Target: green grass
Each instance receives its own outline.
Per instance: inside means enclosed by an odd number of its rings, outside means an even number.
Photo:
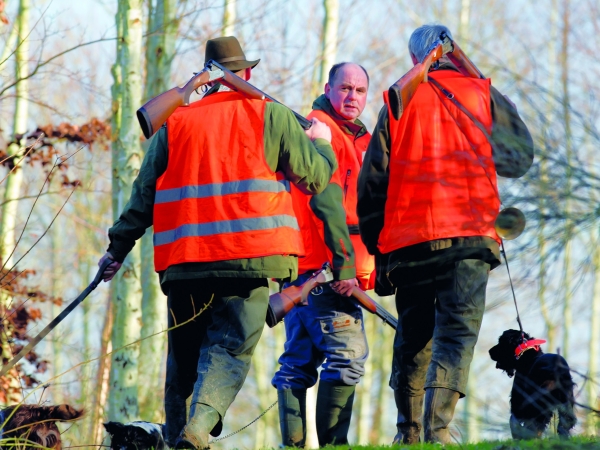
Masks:
[[[376,450],[380,449],[397,450],[438,450],[442,449],[452,450],[456,449],[465,450],[564,450],[600,450],[600,438],[596,437],[586,437],[578,436],[567,440],[552,438],[536,440],[520,441],[511,440],[505,441],[497,441],[481,442],[474,444],[456,444],[444,446],[437,444],[418,444],[410,446],[405,445],[397,446],[345,446],[327,447],[336,450]]]

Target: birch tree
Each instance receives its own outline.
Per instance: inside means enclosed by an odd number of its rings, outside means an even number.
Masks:
[[[29,0],[20,0],[16,28],[18,36],[18,43],[15,53],[15,79],[19,80],[15,87],[15,107],[13,119],[13,141],[8,147],[7,152],[8,156],[13,157],[15,162],[19,160],[25,146],[24,137],[27,130],[28,110],[29,106],[28,99],[28,93],[29,81],[27,80],[29,51],[29,29],[30,7]],[[12,254],[15,246],[15,231],[17,220],[17,207],[23,179],[23,168],[17,167],[7,178],[5,182],[4,200],[0,210],[0,260],[4,266],[10,268],[13,260]],[[7,44],[6,49],[10,49]]]
[[[166,329],[167,311],[167,302],[161,291],[158,277],[154,270],[153,228],[149,228],[142,238],[141,245],[142,315],[141,344],[140,348],[139,383],[139,395],[142,419],[158,423],[161,419],[161,406],[162,396],[155,393],[163,391],[160,375],[163,366],[156,363],[163,360],[166,342],[166,333],[162,333],[150,338],[146,338]],[[176,18],[176,0],[158,0],[149,3],[146,47],[146,77],[143,102],[147,101],[170,88],[171,65],[175,54],[175,42],[178,25]],[[144,153],[149,145],[149,141],[145,141],[143,145]]]
[[[236,0],[224,0],[224,10],[222,26],[221,32],[223,36],[230,36],[234,35],[235,31],[236,11]]]
[[[28,90],[29,84],[26,77],[28,73],[29,43],[28,35],[29,31],[30,5],[29,0],[20,0],[15,30],[18,37],[18,45],[15,51],[15,79],[20,80],[15,87],[15,108],[13,118],[13,142],[8,146],[7,153],[16,162],[21,158],[25,144],[24,136],[27,130],[28,110]],[[15,230],[17,222],[17,208],[23,180],[23,167],[16,167],[7,177],[5,183],[4,200],[0,209],[0,267],[10,269],[13,264],[13,253],[15,249]],[[12,404],[20,402],[22,397],[17,371],[13,368],[7,375],[9,386],[7,397],[7,403]],[[13,357],[9,343],[11,339],[11,330],[8,320],[3,317],[5,333],[0,336],[0,356],[8,361]],[[0,291],[0,311],[9,309],[11,297]],[[12,32],[5,49],[10,50]]]
[[[572,262],[572,254],[573,225],[571,215],[571,192],[572,174],[571,169],[573,148],[572,147],[571,118],[569,92],[569,57],[568,53],[569,49],[570,17],[570,4],[569,0],[563,0],[563,24],[561,40],[561,50],[560,54],[562,98],[564,129],[565,134],[566,172],[566,195],[565,212],[567,220],[566,224],[564,256],[564,274],[563,287],[564,291],[563,316],[563,336],[562,353],[564,357],[568,359],[569,349],[569,335],[572,322],[572,310],[571,306],[573,294],[573,287],[572,282],[574,274]]]
[[[139,139],[139,128],[135,116],[135,112],[141,103],[142,89],[141,80],[142,18],[142,0],[121,0],[118,4],[116,19],[118,33],[116,62],[112,69],[114,80],[113,89],[113,114],[115,127],[113,132],[113,216],[116,220],[130,196],[132,183],[139,171],[142,157]],[[139,414],[138,395],[138,371],[139,341],[140,335],[141,313],[140,251],[137,245],[129,254],[113,283],[114,323],[112,334],[112,345],[115,350],[112,356],[110,376],[109,411],[110,420],[125,422],[137,419]]]

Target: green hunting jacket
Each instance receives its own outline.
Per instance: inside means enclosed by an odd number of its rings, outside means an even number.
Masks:
[[[313,144],[299,125],[292,112],[284,106],[273,103],[267,103],[265,108],[264,127],[264,147],[265,159],[271,170],[284,172],[286,178],[308,194],[318,194],[326,187],[333,173],[337,168],[337,162],[330,143],[322,139],[316,139]],[[157,180],[166,171],[168,162],[168,148],[167,129],[164,125],[152,139],[137,177],[133,184],[131,196],[123,211],[109,231],[110,244],[108,250],[118,262],[122,262],[133,247],[135,243],[153,223],[153,211]],[[292,255],[274,255],[262,257],[210,262],[187,263],[174,265],[159,273],[162,289],[169,281],[214,277],[273,278],[294,280],[298,275],[297,257]]]

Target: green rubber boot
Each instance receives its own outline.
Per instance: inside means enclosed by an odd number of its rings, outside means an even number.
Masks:
[[[278,400],[279,420],[282,439],[282,443],[284,447],[295,447],[304,448],[306,439],[306,389],[278,389]]]
[[[316,425],[319,444],[322,447],[329,444],[338,445],[344,445],[348,443],[347,436],[350,425],[355,390],[355,386],[342,385],[329,382],[320,381],[317,395],[316,416]]]
[[[459,398],[459,392],[444,388],[427,388],[425,396],[425,407],[423,420],[424,424],[424,437],[426,442],[446,444],[451,442],[451,438],[448,427],[453,417],[454,411]]]
[[[208,405],[200,403],[195,403],[191,405],[190,413],[190,417],[177,440],[175,446],[176,449],[184,449],[203,450],[209,448],[208,441],[209,433],[216,428],[220,428],[220,415],[215,409]]]
[[[393,441],[393,445],[402,444],[414,444],[420,442],[420,434],[422,426],[422,414],[424,395],[415,396],[411,396],[399,390],[394,390],[394,397],[398,412],[397,419],[397,433]]]

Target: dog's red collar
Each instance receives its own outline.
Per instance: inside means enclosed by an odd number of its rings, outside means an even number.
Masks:
[[[529,339],[531,340],[526,340],[518,346],[515,350],[515,355],[516,359],[520,358],[524,352],[532,348],[539,352],[540,348],[540,345],[546,343],[546,340],[540,339]]]

